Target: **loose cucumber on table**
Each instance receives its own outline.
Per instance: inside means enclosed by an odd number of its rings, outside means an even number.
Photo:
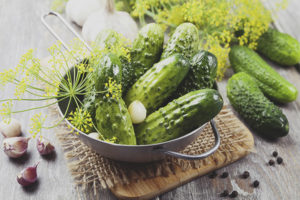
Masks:
[[[137,100],[141,101],[147,110],[147,113],[151,113],[161,105],[164,101],[167,98],[173,93],[189,71],[189,64],[188,60],[179,54],[175,54],[163,60],[162,60],[147,71],[143,76],[139,78],[137,82],[130,88],[125,97],[125,101],[128,106],[134,101]]]
[[[164,142],[169,140],[174,139],[186,134],[207,122],[217,115],[223,107],[223,100],[218,91],[211,89],[205,89],[193,91],[179,98],[174,100],[165,106],[156,111],[149,115],[143,123],[138,125],[135,129],[138,144],[150,144]]]
[[[294,65],[300,62],[300,44],[296,39],[289,35],[284,33],[282,33],[272,28],[270,28],[259,38],[258,42],[257,51],[269,58],[269,59],[278,63],[285,66],[289,66]]]
[[[270,138],[274,138],[286,136],[289,131],[289,124],[287,119],[280,109],[264,96],[257,84],[254,78],[243,72],[235,74],[229,79],[227,86],[227,95],[229,99],[231,104],[234,108],[241,116],[245,121],[251,127],[263,136]]]
[[[297,98],[298,92],[294,85],[293,85],[281,76],[271,67],[255,52],[249,48],[245,46],[233,46],[230,51],[229,56],[230,61],[231,65],[235,72],[245,72],[255,78],[259,87],[266,96],[275,101],[283,103],[292,102]]]
[[[176,28],[173,34],[170,38],[162,54],[162,59],[166,58],[176,53],[180,53],[184,55],[185,57],[189,59],[197,52],[199,43],[199,39],[198,30],[196,26],[191,23],[183,23]]]
[[[207,51],[201,50],[193,56],[190,62],[191,66],[189,72],[185,78],[179,86],[176,92],[175,96],[178,97],[182,96],[187,93],[196,90],[207,88],[213,88],[214,83],[215,81],[217,69],[217,58],[211,53]]]
[[[157,24],[153,23],[151,23],[146,25],[139,31],[137,38],[134,40],[132,48],[130,55],[131,55],[131,66],[133,69],[133,73],[130,81],[133,83],[130,86],[137,81],[139,77],[140,77],[150,68],[161,59],[160,58],[163,49],[164,37],[164,32],[161,27]]]
[[[121,97],[117,98],[112,98],[111,95],[105,96],[107,95],[102,93],[100,94],[96,94],[94,102],[91,105],[91,109],[95,110],[95,116],[96,126],[100,133],[107,139],[117,138],[117,142],[121,144],[136,145],[136,140],[133,127],[130,116],[126,107],[125,103]],[[122,67],[121,63],[119,59],[116,55],[110,53],[105,55],[93,66],[94,70],[93,75],[93,80],[95,91],[99,92],[107,89],[105,85],[109,80],[110,78],[117,83],[121,83],[122,77]]]

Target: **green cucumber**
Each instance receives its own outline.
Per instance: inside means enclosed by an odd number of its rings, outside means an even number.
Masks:
[[[296,39],[289,35],[284,33],[282,33],[272,28],[269,28],[267,32],[266,32],[259,38],[258,42],[257,51],[264,55],[271,60],[276,62],[281,65],[285,66],[289,66],[294,65],[300,62],[300,44]]]
[[[159,143],[174,139],[186,134],[199,127],[213,118],[219,113],[223,106],[223,100],[218,91],[211,89],[205,89],[193,91],[179,98],[174,100],[165,106],[156,111],[148,116],[143,123],[138,125],[135,129],[138,144],[148,144]]]
[[[234,108],[240,115],[245,121],[251,127],[260,134],[265,137],[272,138],[282,137],[287,135],[289,131],[289,125],[288,121],[286,117],[278,107],[274,105],[271,101],[266,98],[260,89],[254,78],[243,72],[241,72],[232,76],[229,80],[227,86],[227,95],[229,99],[231,104]]]
[[[249,48],[245,46],[233,46],[229,54],[230,63],[233,68],[235,72],[245,72],[253,77],[257,80],[257,84],[265,95],[271,99],[278,102],[285,103],[294,101],[297,97],[298,92],[296,88],[289,82],[281,76],[272,68],[255,52]]]
[[[152,23],[145,25],[139,32],[137,38],[134,40],[131,52],[131,63],[133,70],[134,73],[132,79],[132,84],[136,82],[138,79],[140,77],[150,68],[156,63],[160,60],[160,56],[162,52],[163,48],[164,38],[164,32],[161,27],[157,24],[153,23]]]
[[[201,50],[193,56],[190,63],[191,63],[191,68],[188,74],[184,80],[180,85],[177,90],[177,92],[176,96],[179,97],[192,91],[207,88],[213,88],[213,86],[215,81],[217,69],[217,58],[211,53],[207,51]]]
[[[151,113],[160,106],[161,106],[165,99],[169,97],[173,93],[189,71],[189,63],[181,54],[176,54],[163,60],[156,64],[151,68],[141,77],[138,80],[129,90],[125,97],[125,101],[128,106],[135,100],[141,101],[147,110],[147,113]]]
[[[164,50],[162,55],[162,59],[166,58],[176,53],[180,53],[184,55],[185,57],[189,59],[197,52],[199,43],[199,39],[198,30],[196,26],[191,23],[183,23],[176,28],[173,34],[170,38]]]

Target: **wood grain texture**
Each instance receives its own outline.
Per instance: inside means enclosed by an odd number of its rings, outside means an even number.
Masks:
[[[218,199],[218,194],[225,189],[232,190],[237,190],[240,194],[238,199],[279,200],[300,199],[300,158],[299,154],[300,150],[300,97],[295,102],[282,106],[290,122],[290,135],[275,142],[262,140],[259,136],[255,136],[255,144],[257,151],[246,158],[218,171],[228,171],[231,177],[237,177],[246,169],[252,174],[247,184],[227,179],[221,181],[218,179],[212,180],[205,176],[197,179],[180,187],[160,196],[155,200],[175,200]],[[17,199],[57,200],[62,199],[117,199],[108,191],[100,191],[99,195],[95,197],[90,192],[77,192],[69,175],[63,155],[55,136],[50,130],[44,133],[56,146],[56,156],[52,159],[46,160],[41,158],[35,149],[35,141],[30,141],[28,158],[17,161],[8,159],[4,153],[0,150],[0,199],[12,200]],[[36,49],[37,55],[41,58],[47,56],[47,49],[55,41],[40,22],[40,15],[48,10],[50,0],[0,0],[0,70],[11,68],[17,64],[20,56],[30,48]],[[300,0],[291,0],[287,10],[278,12],[275,24],[279,29],[294,36],[300,41]],[[32,164],[38,160],[42,161],[38,169],[40,178],[38,184],[26,189],[21,188],[16,181],[16,174],[26,166]],[[300,76],[293,67],[285,69],[271,63],[280,74],[289,80],[300,90]],[[273,150],[277,150],[284,160],[284,164],[268,168],[267,163]],[[28,135],[27,131],[30,117],[34,113],[18,114],[16,118],[20,119],[23,125],[24,135]],[[248,192],[248,186],[256,179],[261,182],[259,188]],[[0,92],[0,98],[11,96],[14,92],[8,87]],[[224,98],[228,102],[225,91],[226,79],[218,85]],[[16,105],[16,109],[32,105],[28,104]],[[272,0],[266,0],[266,6],[271,6]],[[56,28],[61,27],[58,22],[52,21]],[[65,29],[57,29],[64,34]],[[69,34],[65,34],[65,38],[71,38]],[[3,139],[0,135],[1,143]]]

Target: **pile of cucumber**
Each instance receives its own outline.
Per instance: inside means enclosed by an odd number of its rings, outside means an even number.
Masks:
[[[227,95],[233,107],[249,125],[251,127],[263,136],[269,138],[276,138],[286,136],[289,131],[289,124],[287,118],[277,106],[272,102],[279,103],[287,103],[296,100],[298,93],[297,88],[280,75],[270,66],[254,51],[244,46],[232,46],[229,56],[231,65],[236,74],[229,79],[227,87]],[[286,34],[281,33],[271,28],[259,38],[257,51],[273,61],[281,65],[286,66],[294,65],[300,62],[300,45],[297,40]]]
[[[160,143],[176,138],[188,133],[207,122],[217,115],[223,107],[223,99],[217,90],[212,89],[216,77],[217,65],[217,60],[215,56],[207,51],[198,51],[199,39],[198,30],[192,23],[184,23],[177,27],[164,49],[164,33],[159,25],[152,23],[143,27],[140,31],[132,46],[130,62],[125,62],[123,58],[110,53],[104,55],[93,65],[92,80],[89,81],[93,86],[84,99],[83,103],[83,107],[90,112],[94,120],[97,130],[107,139],[117,138],[116,142],[120,144],[134,145]],[[140,124],[133,124],[128,109],[131,103],[137,100],[141,102],[146,109],[147,113],[146,119]],[[109,95],[102,94],[96,92],[105,90],[106,83],[111,79],[122,85],[122,98],[114,98]],[[109,39],[102,38],[101,41],[105,43],[105,41],[112,42],[113,33],[104,36]]]

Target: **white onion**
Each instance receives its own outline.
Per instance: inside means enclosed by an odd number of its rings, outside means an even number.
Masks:
[[[106,0],[69,0],[66,5],[66,14],[69,19],[74,22],[80,26],[84,26],[83,25],[89,16],[90,15],[94,12],[105,9],[106,5]]]
[[[129,106],[128,110],[131,117],[132,123],[137,124],[141,123],[145,120],[146,116],[146,112],[147,112],[145,107],[144,106],[140,101],[136,100],[132,102]]]
[[[1,121],[0,124],[0,132],[6,137],[16,137],[21,135],[21,125],[19,121],[16,119],[12,118],[10,119],[6,119],[10,121]]]
[[[96,132],[91,132],[93,133],[89,133],[88,136],[95,139],[99,139],[99,134]]]

